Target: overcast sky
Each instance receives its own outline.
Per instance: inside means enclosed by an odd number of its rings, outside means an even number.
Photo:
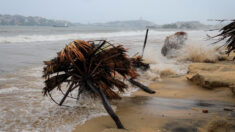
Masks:
[[[206,23],[208,19],[235,19],[235,0],[0,0],[0,14],[16,14],[28,16],[39,16],[48,18],[53,19],[59,19],[66,20],[74,22],[86,23],[103,22],[121,20],[134,20],[142,18],[148,20],[152,21],[158,24],[169,23],[179,21],[184,21],[197,20]]]

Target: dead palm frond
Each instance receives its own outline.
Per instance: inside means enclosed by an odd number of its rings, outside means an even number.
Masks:
[[[135,68],[139,68],[144,71],[148,70],[150,67],[150,65],[149,64],[144,62],[143,58],[140,56],[133,56],[131,59],[133,67]]]
[[[124,128],[121,123],[119,119],[113,111],[108,102],[107,99],[121,99],[119,92],[124,92],[128,87],[124,80],[127,80],[133,84],[139,87],[145,91],[151,93],[155,93],[147,87],[138,82],[134,80],[138,75],[133,67],[131,59],[126,54],[127,50],[120,45],[116,46],[104,40],[94,41],[88,41],[76,40],[66,45],[64,49],[59,52],[55,58],[49,61],[44,62],[45,66],[43,72],[43,76],[46,80],[45,81],[45,86],[43,90],[44,95],[49,95],[53,101],[61,106],[70,93],[76,89],[78,89],[77,98],[74,99],[79,99],[79,95],[86,91],[90,93],[95,96],[100,96],[102,100],[103,104],[107,111],[114,120],[118,128]],[[66,93],[61,92],[64,95],[59,104],[56,102],[51,95],[51,92],[56,89],[61,91],[61,84],[67,84],[67,89]],[[115,92],[115,86],[119,90]],[[99,42],[99,44],[95,43]]]
[[[226,40],[225,44],[222,46],[226,46],[227,49],[226,54],[230,55],[230,54],[233,50],[235,53],[235,20],[232,20],[232,22],[220,29],[220,32],[222,32],[217,35],[212,37],[212,38],[216,38],[219,37],[219,39],[214,43],[217,43],[221,41]]]

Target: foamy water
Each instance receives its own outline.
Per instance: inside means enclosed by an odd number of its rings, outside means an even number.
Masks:
[[[72,131],[76,125],[85,123],[85,121],[98,116],[107,115],[99,98],[94,99],[88,95],[81,95],[80,99],[78,102],[72,99],[67,99],[64,104],[71,107],[60,106],[56,105],[49,97],[42,97],[42,88],[44,87],[43,80],[41,77],[42,73],[42,67],[37,67],[35,68],[30,68],[26,70],[22,70],[15,74],[14,81],[10,79],[5,78],[8,82],[1,86],[0,91],[0,109],[1,113],[0,120],[0,130],[3,131],[54,131],[62,132],[67,131]],[[57,91],[58,92],[53,92],[52,96],[58,101],[63,97],[61,93]],[[121,96],[130,96],[132,92],[138,90],[132,86],[127,92]],[[112,106],[115,111],[116,106]]]
[[[51,34],[41,35],[24,35],[6,36],[0,36],[0,43],[15,43],[30,42],[34,42],[53,41],[67,40],[82,39],[96,39],[105,38],[116,37],[120,37],[139,36],[143,36],[145,35],[145,31],[143,30],[139,30],[141,31],[126,31],[128,32],[122,31],[117,32],[99,33],[75,33],[59,34],[55,34],[49,35]],[[165,31],[161,32],[157,31],[152,31],[151,34],[156,36],[161,37],[170,34],[175,33],[172,31]]]
[[[32,68],[25,70],[20,71],[20,72],[15,74],[15,80],[13,81],[9,80],[9,83],[5,84],[5,86],[1,86],[0,93],[0,109],[1,113],[0,120],[0,130],[3,131],[71,131],[75,125],[84,123],[87,120],[93,117],[104,115],[106,114],[99,100],[95,100],[88,97],[83,99],[79,102],[68,100],[65,102],[72,107],[60,107],[55,104],[47,97],[42,96],[43,81],[41,78],[42,67],[37,68]],[[56,92],[52,95],[58,99],[62,98],[61,93]],[[86,102],[83,101],[86,100]]]
[[[81,124],[90,119],[99,116],[107,114],[102,105],[100,100],[92,98],[86,95],[81,96],[80,100],[77,102],[71,99],[66,100],[65,104],[71,107],[59,107],[46,96],[45,98],[42,94],[42,88],[44,87],[43,80],[41,77],[42,73],[42,65],[34,65],[23,68],[20,68],[13,73],[6,75],[0,77],[0,131],[56,131],[61,132],[68,131],[72,131],[76,125]],[[181,56],[175,56],[177,58],[169,59],[161,55],[160,51],[164,41],[165,37],[175,32],[173,31],[151,31],[150,29],[147,47],[145,51],[144,58],[147,62],[150,62],[150,70],[146,72],[139,71],[141,75],[137,80],[147,85],[154,81],[161,81],[161,76],[163,72],[170,71],[178,75],[186,74],[188,65],[191,62],[187,60],[179,61],[182,56],[189,59],[190,54],[182,51]],[[28,44],[33,45],[35,41],[43,41],[39,45],[48,43],[44,41],[65,40],[83,38],[91,38],[93,39],[106,38],[115,42],[123,44],[127,48],[129,48],[129,54],[132,55],[142,50],[142,47],[145,31],[131,31],[127,32],[96,33],[90,33],[43,35],[18,35],[6,37],[0,37],[0,43],[8,42],[10,47],[11,43],[15,45],[20,42],[25,44],[19,46],[27,47]],[[202,31],[188,31],[190,41],[194,41],[194,48],[189,51],[202,52],[206,52],[211,48],[201,48],[202,45],[207,45],[211,42],[204,41],[206,32]],[[52,51],[56,56],[57,46],[55,43],[54,45],[50,45],[51,50],[42,53],[50,56]],[[128,83],[130,88],[123,96],[130,96],[132,92],[139,90]],[[53,96],[56,100],[60,100],[62,96],[60,92],[54,92]],[[38,61],[44,60],[46,58],[40,58]],[[117,106],[111,106],[115,109]],[[189,46],[191,43],[187,43]],[[213,53],[211,53],[212,57]]]

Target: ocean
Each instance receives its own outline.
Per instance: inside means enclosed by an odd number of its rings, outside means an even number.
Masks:
[[[72,131],[75,126],[95,117],[103,115],[107,115],[102,105],[100,100],[96,99],[96,100],[84,94],[78,102],[69,100],[65,102],[72,107],[60,107],[53,103],[48,96],[42,96],[42,89],[44,85],[42,77],[43,61],[51,59],[56,56],[56,53],[62,49],[67,44],[75,39],[90,40],[97,40],[104,39],[116,44],[121,44],[128,49],[128,55],[132,56],[137,53],[141,54],[143,44],[145,35],[145,30],[127,30],[110,28],[94,27],[45,27],[11,26],[0,26],[0,114],[0,131],[56,131],[60,132],[67,131]],[[217,32],[211,32],[200,30],[187,30],[189,40],[186,42],[190,47],[194,46],[195,47],[188,52],[189,49],[182,50],[183,53],[175,58],[171,59],[166,58],[161,55],[161,48],[164,43],[164,39],[168,36],[182,30],[152,30],[150,29],[146,48],[144,56],[145,60],[150,63],[150,70],[146,72],[140,72],[141,77],[137,80],[147,85],[153,81],[150,81],[157,77],[160,82],[161,78],[160,76],[162,71],[170,70],[174,72],[178,75],[184,75],[187,71],[187,67],[190,62],[188,58],[189,53],[200,51],[210,53],[206,48],[211,46],[212,41],[206,41],[206,33],[214,34]],[[122,96],[131,96],[131,93],[138,90],[130,85],[131,88]],[[55,97],[59,99],[63,97],[60,93],[54,93]],[[216,52],[211,51],[211,55]],[[111,106],[115,109],[115,105]],[[201,53],[196,54],[200,55]]]

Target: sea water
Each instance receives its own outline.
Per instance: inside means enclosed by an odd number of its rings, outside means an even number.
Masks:
[[[56,131],[60,132],[67,131],[72,131],[75,126],[95,117],[103,115],[107,115],[99,99],[95,99],[86,95],[82,95],[79,101],[70,100],[66,100],[66,104],[70,105],[70,107],[59,107],[47,96],[43,96],[42,91],[44,85],[42,77],[43,61],[51,59],[57,55],[55,54],[71,41],[76,39],[91,40],[105,39],[115,44],[121,44],[128,49],[129,56],[132,56],[137,53],[141,54],[145,34],[145,30],[123,30],[108,28],[98,28],[70,27],[66,28],[62,27],[31,27],[9,26],[0,27],[0,114],[0,131]],[[171,70],[180,75],[184,75],[187,71],[187,67],[190,62],[186,61],[179,61],[179,57],[169,59],[161,55],[161,48],[164,43],[165,37],[174,33],[178,30],[150,30],[149,33],[147,45],[144,54],[144,59],[150,63],[150,70],[146,72],[139,71],[141,76],[137,80],[147,85],[156,77],[161,81],[160,72],[166,70]],[[193,44],[196,48],[192,49],[202,49],[206,50],[211,41],[205,41],[206,37],[207,31],[197,30],[186,31],[189,37],[188,45]],[[130,85],[130,89],[122,96],[130,96],[132,92],[138,90]],[[63,96],[58,92],[54,92],[54,97],[59,100]],[[115,109],[115,105],[111,106]]]

